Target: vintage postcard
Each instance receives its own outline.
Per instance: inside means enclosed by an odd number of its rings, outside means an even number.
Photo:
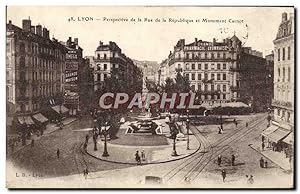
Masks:
[[[189,188],[203,189],[230,188],[246,188],[293,189],[295,184],[294,158],[295,50],[295,7],[250,7],[144,6],[7,6],[6,14],[6,186],[11,189],[20,188]]]

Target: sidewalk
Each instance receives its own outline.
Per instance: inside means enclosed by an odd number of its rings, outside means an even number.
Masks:
[[[263,156],[268,159],[281,168],[286,171],[290,171],[291,170],[291,166],[288,158],[285,157],[284,153],[280,152],[278,152],[270,150],[267,149],[267,150],[262,151],[260,145],[258,144],[250,144],[249,147],[250,147],[259,153]]]
[[[22,149],[26,146],[30,145],[32,141],[33,138],[35,141],[48,134],[50,134],[54,132],[60,128],[56,125],[58,124],[50,123],[48,123],[46,127],[46,130],[44,130],[44,134],[42,135],[36,136],[38,135],[34,134],[29,138],[31,139],[26,139],[26,144],[24,145],[22,145],[22,142],[19,142],[18,141],[14,147],[14,149],[12,153],[11,146],[10,148],[7,144],[7,155],[10,155],[17,152]],[[64,126],[65,126],[77,120],[77,118],[67,118],[62,121],[62,122]],[[6,143],[8,144],[8,142]]]

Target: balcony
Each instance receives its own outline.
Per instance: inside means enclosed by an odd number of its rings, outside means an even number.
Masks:
[[[272,102],[272,106],[284,108],[293,109],[293,106],[291,102],[282,101],[276,100],[273,99]]]

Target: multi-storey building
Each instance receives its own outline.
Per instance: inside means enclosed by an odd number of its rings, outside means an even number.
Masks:
[[[294,60],[294,52],[295,48],[294,43],[295,38],[294,35],[294,17],[292,13],[288,19],[287,13],[282,13],[282,20],[279,26],[277,34],[275,40],[273,41],[274,45],[274,98],[272,102],[274,113],[274,117],[269,128],[268,128],[263,132],[263,136],[267,137],[268,141],[271,141],[275,151],[285,151],[287,157],[291,155],[292,146],[294,141],[294,132],[293,134],[294,126],[294,79],[295,81],[294,73],[294,69],[295,65]]]
[[[94,91],[101,90],[105,79],[113,75],[124,84],[123,88],[129,88],[135,90],[135,88],[142,87],[141,83],[142,77],[142,73],[140,69],[136,66],[130,58],[126,56],[115,42],[110,41],[109,44],[104,44],[100,41],[98,46],[95,52],[95,56],[91,57],[88,57],[90,61],[91,65],[93,69],[94,79]]]
[[[64,104],[69,108],[72,115],[76,115],[78,110],[80,110],[80,98],[79,94],[80,90],[79,84],[83,83],[82,80],[79,80],[80,76],[79,75],[84,67],[84,66],[88,65],[85,60],[82,56],[83,49],[79,46],[78,42],[78,38],[74,38],[74,41],[72,41],[72,37],[69,37],[69,38],[65,44],[65,45],[67,49],[66,58],[65,79],[65,87]]]
[[[19,122],[19,124],[32,125],[33,121],[29,115],[33,115],[38,120],[46,120],[42,115],[37,113],[47,111],[52,106],[62,104],[63,100],[64,88],[65,55],[66,51],[65,47],[53,38],[52,41],[49,37],[49,30],[41,25],[31,26],[31,19],[24,19],[22,22],[22,28],[12,24],[11,20],[7,25],[6,42],[6,75],[7,81],[6,85],[7,101],[14,106],[15,113],[14,114]]]
[[[175,78],[177,72],[180,71],[189,79],[192,90],[198,92],[202,102],[210,104],[222,102],[241,101],[255,108],[261,98],[257,97],[260,91],[257,87],[260,84],[265,81],[265,60],[262,56],[262,53],[251,49],[250,47],[243,47],[241,42],[235,35],[231,38],[224,39],[223,42],[218,42],[214,39],[210,42],[199,40],[195,37],[195,41],[189,44],[186,44],[184,39],[179,40],[174,48],[174,51],[169,53],[168,62],[168,77]]]

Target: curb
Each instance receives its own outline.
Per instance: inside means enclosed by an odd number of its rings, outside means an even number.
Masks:
[[[290,169],[286,169],[282,167],[271,159],[263,154],[259,151],[253,147],[252,148],[252,144],[249,144],[248,146],[255,151],[261,155],[269,160],[277,166],[286,172],[290,171]]]
[[[201,146],[201,142],[199,140],[198,143],[199,141],[199,145],[198,147],[195,151],[190,154],[180,158],[176,158],[171,160],[161,161],[155,162],[151,162],[138,164],[135,162],[123,162],[108,160],[97,157],[91,154],[87,151],[83,151],[83,152],[96,159],[99,160],[112,163],[121,164],[125,164],[137,166],[140,166],[152,164],[159,164],[171,162],[177,161],[183,159],[184,159],[193,155],[200,150]]]

